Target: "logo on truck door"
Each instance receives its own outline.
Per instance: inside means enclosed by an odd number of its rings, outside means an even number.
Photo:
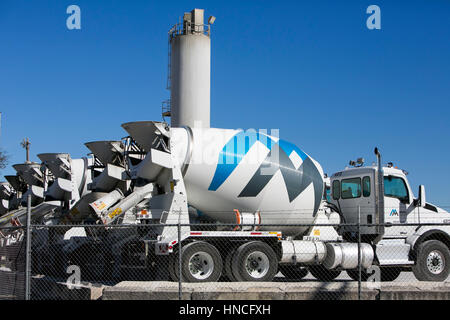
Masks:
[[[396,209],[392,209],[390,213],[390,216],[398,216],[399,215],[397,210]]]
[[[279,169],[284,179],[290,203],[307,188],[312,183],[314,188],[315,200],[315,205],[314,212],[316,212],[320,204],[323,190],[323,179],[317,167],[307,155],[300,149],[296,146],[283,140],[276,142],[266,135],[256,132],[247,132],[241,131],[231,138],[223,148],[219,156],[218,164],[213,178],[208,190],[215,191],[225,182],[254,144],[258,141],[266,146],[270,151],[266,158],[261,164],[259,168],[240,193],[238,197],[256,197],[266,186]]]

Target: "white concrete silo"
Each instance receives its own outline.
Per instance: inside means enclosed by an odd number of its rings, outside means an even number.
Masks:
[[[176,25],[169,31],[170,51],[170,62],[169,85],[171,92],[171,126],[176,127],[187,126],[208,128],[210,125],[210,65],[211,53],[210,30],[210,23],[204,24],[204,9],[195,9],[190,12],[183,15],[183,22]]]

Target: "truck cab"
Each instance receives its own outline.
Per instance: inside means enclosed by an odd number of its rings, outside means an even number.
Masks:
[[[344,217],[345,223],[352,224],[358,223],[358,211],[360,216],[360,224],[367,225],[381,223],[397,225],[392,227],[385,228],[383,238],[405,238],[412,234],[417,226],[407,226],[407,224],[434,223],[443,223],[450,222],[450,214],[444,210],[426,202],[421,206],[419,199],[415,197],[407,178],[407,172],[394,167],[391,163],[382,168],[383,182],[383,216],[377,219],[376,212],[381,203],[377,203],[377,189],[376,184],[378,173],[378,166],[362,166],[351,168],[347,168],[343,171],[335,173],[330,179],[331,187],[331,193],[330,202],[337,206]],[[362,226],[361,234],[377,234],[376,227]],[[349,227],[347,232],[354,232],[356,227]],[[404,223],[405,226],[397,226]]]
[[[382,166],[378,150],[374,149],[378,159],[378,165],[365,166],[362,158],[350,162],[351,167],[346,167],[344,171],[337,172],[330,177],[331,191],[330,201],[339,211],[343,224],[340,232],[345,241],[356,242],[359,229],[362,242],[368,243],[373,247],[375,255],[374,263],[379,265],[382,270],[395,270],[395,274],[399,274],[400,270],[408,271],[412,269],[417,279],[429,281],[444,281],[450,272],[450,214],[444,210],[426,202],[424,186],[419,186],[419,195],[416,199],[407,178],[407,172],[396,167],[392,163]]]
[[[362,167],[347,168],[343,171],[335,173],[331,178],[331,202],[338,207],[344,217],[345,223],[352,224],[358,223],[358,214],[361,224],[366,225],[384,223],[402,224],[413,223],[419,223],[419,210],[413,194],[404,171],[391,166],[383,167],[383,211],[383,217],[376,217],[377,207],[381,205],[377,201],[377,184],[378,170],[377,166]],[[384,237],[406,237],[409,233],[408,227],[399,227],[385,228]],[[377,235],[377,228],[363,225],[361,233],[367,235]],[[354,232],[357,227],[349,227],[345,232]]]

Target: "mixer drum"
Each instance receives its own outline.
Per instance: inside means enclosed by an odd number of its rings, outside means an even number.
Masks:
[[[318,163],[296,146],[286,141],[260,132],[209,128],[185,128],[171,128],[171,150],[181,165],[189,203],[206,215],[220,222],[235,223],[234,208],[247,212],[260,212],[262,224],[312,224],[321,202],[324,185],[322,168]],[[278,230],[287,235],[298,235],[304,232],[308,227],[294,227],[270,226],[262,229]]]

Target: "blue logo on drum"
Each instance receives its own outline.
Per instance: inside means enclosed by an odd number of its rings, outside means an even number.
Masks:
[[[275,143],[275,141],[268,136],[258,132],[252,131],[247,132],[241,131],[227,142],[220,153],[217,167],[212,182],[207,190],[216,191],[231,174],[240,163],[253,145],[258,141],[262,143],[270,150]]]
[[[315,213],[320,203],[323,190],[323,181],[320,173],[316,166],[308,156],[303,151],[293,144],[282,140],[276,142],[268,136],[257,132],[245,132],[241,131],[228,141],[228,142],[223,148],[219,156],[219,161],[213,178],[208,190],[215,191],[223,184],[239,164],[252,146],[258,141],[264,144],[270,151],[266,158],[248,183],[240,193],[238,197],[256,197],[266,186],[278,170],[280,170],[284,179],[290,203],[312,183],[314,188],[315,198]]]

